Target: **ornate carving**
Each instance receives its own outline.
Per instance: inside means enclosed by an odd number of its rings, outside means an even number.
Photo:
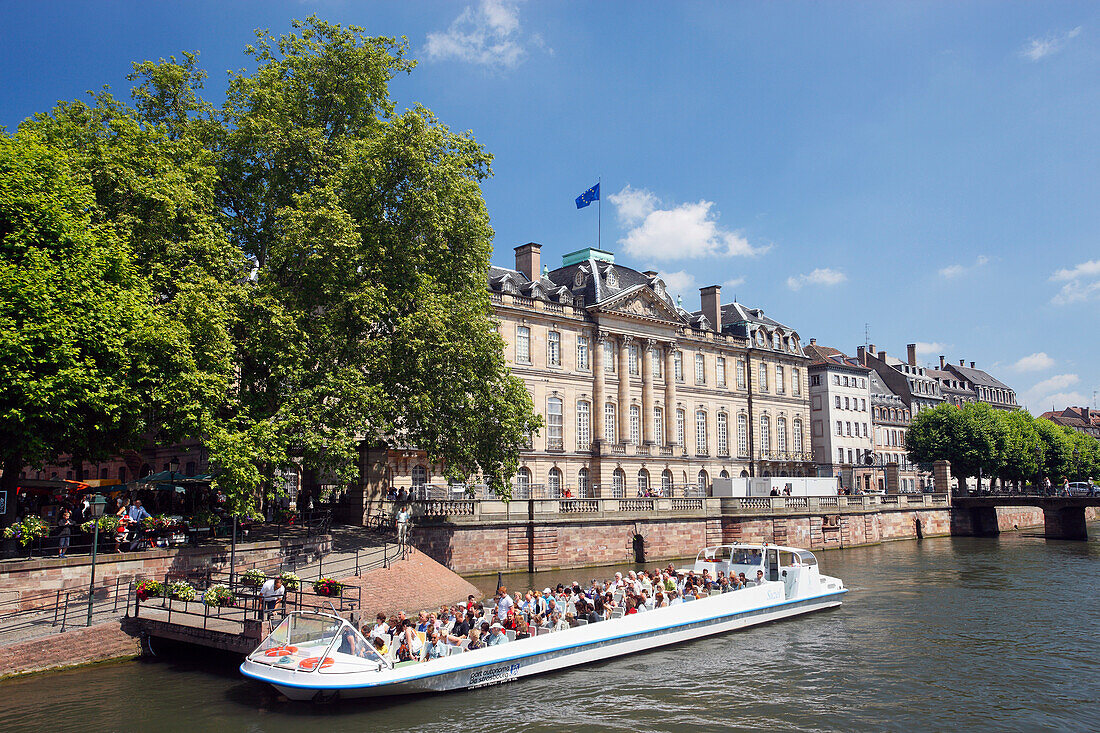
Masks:
[[[636,297],[631,299],[616,309],[621,312],[648,317],[657,318],[662,317],[661,313],[653,303],[640,297]]]

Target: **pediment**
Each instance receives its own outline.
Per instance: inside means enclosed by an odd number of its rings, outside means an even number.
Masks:
[[[642,285],[638,285],[590,308],[601,313],[611,313],[663,321],[682,322],[679,314],[662,299],[655,295],[649,287]]]

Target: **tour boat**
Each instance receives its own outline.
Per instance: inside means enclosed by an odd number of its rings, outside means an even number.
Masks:
[[[751,582],[763,570],[764,580],[727,593],[714,592],[705,598],[622,616],[591,624],[583,623],[554,633],[544,630],[528,638],[469,651],[452,646],[446,656],[422,662],[397,662],[378,654],[352,624],[335,614],[292,611],[239,667],[243,675],[272,685],[291,700],[325,700],[471,689],[666,646],[840,605],[846,589],[840,579],[820,574],[815,555],[806,550],[766,544],[735,544],[709,547],[700,552],[692,568],[696,574],[743,573]]]

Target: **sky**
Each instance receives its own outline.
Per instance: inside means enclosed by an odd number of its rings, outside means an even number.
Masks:
[[[469,130],[494,156],[493,175],[482,187],[496,236],[493,263],[511,268],[516,244],[540,242],[543,262],[554,268],[564,253],[599,244],[627,267],[659,270],[689,310],[699,309],[698,287],[721,284],[723,303],[737,299],[794,328],[802,337],[852,353],[867,341],[899,357],[915,341],[921,363],[965,359],[1009,384],[1032,412],[1095,403],[1100,384],[1100,205],[1100,5],[1093,3],[685,2],[359,1],[73,2],[0,0],[0,124],[10,132],[26,117],[106,85],[128,98],[130,63],[196,50],[210,75],[206,98],[221,102],[227,71],[249,67],[243,51],[258,27],[286,33],[292,19],[314,14],[329,21],[363,26],[370,35],[405,37],[418,67],[390,84],[400,108],[421,102],[454,130]],[[602,202],[578,211],[573,200],[599,180]]]

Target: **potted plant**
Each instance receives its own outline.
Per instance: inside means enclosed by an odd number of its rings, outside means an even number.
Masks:
[[[144,601],[152,597],[162,597],[164,594],[164,585],[157,580],[146,579],[139,582],[136,588],[136,594],[139,601]]]
[[[267,580],[265,573],[257,569],[249,569],[240,575],[241,583],[247,587],[258,588]]]
[[[226,586],[221,584],[210,586],[203,595],[203,602],[206,606],[213,607],[231,607],[235,605],[235,597],[231,590]]]
[[[289,591],[295,591],[299,589],[301,580],[297,574],[289,571],[285,571],[278,576],[278,577],[282,579],[284,587]]]
[[[167,588],[167,593],[171,598],[182,601],[195,601],[197,593],[195,588],[185,581],[172,581]]]
[[[17,541],[24,549],[34,541],[47,536],[49,532],[49,526],[42,518],[33,515],[25,518],[21,521],[4,528],[4,538]]]
[[[331,578],[324,577],[319,579],[313,583],[313,589],[316,594],[329,597],[338,597],[342,594],[343,585],[336,580]]]

